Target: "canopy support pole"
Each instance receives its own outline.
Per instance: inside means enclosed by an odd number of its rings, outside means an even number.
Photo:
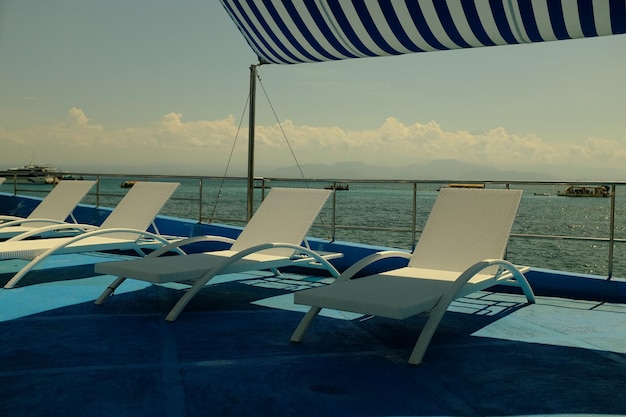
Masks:
[[[253,214],[254,184],[254,155],[255,133],[255,110],[256,88],[257,65],[250,65],[250,89],[249,112],[249,132],[248,155],[248,167],[247,190],[247,219],[250,220]]]

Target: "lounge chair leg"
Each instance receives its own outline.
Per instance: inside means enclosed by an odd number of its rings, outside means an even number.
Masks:
[[[527,300],[528,304],[536,304],[535,296],[533,291],[525,276],[520,271],[515,268],[506,268],[506,270],[512,274],[512,277],[500,283],[504,285],[514,286],[521,289]]]
[[[127,279],[123,277],[119,277],[111,283],[103,292],[94,303],[94,304],[98,305],[102,305],[108,297],[112,295],[115,290]]]
[[[304,334],[307,330],[309,326],[312,322],[314,318],[318,315],[322,308],[316,307],[311,307],[299,324],[292,335],[290,340],[293,342],[300,342],[304,336]]]
[[[517,277],[516,280],[519,286],[522,290],[529,304],[535,304],[535,301],[536,302],[534,293],[528,282],[526,278],[523,274],[518,274],[522,277]]]
[[[446,305],[442,305],[440,300],[440,304],[435,307],[420,334],[409,359],[408,363],[412,365],[418,365],[422,362],[423,358],[435,332],[439,325],[450,303],[443,303]]]
[[[36,266],[44,261],[54,251],[49,249],[45,252],[37,256],[28,264],[19,271],[5,284],[4,289],[10,289],[14,288],[21,279]]]
[[[205,275],[195,281],[193,285],[184,293],[175,305],[170,311],[166,317],[166,321],[170,321],[171,322],[175,321],[185,307],[198,292],[213,278],[220,269],[221,268],[215,268],[204,274]]]

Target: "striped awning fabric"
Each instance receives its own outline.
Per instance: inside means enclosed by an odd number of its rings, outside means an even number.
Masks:
[[[261,63],[289,64],[405,54],[409,53],[550,41],[601,36],[626,33],[626,0],[220,0]]]

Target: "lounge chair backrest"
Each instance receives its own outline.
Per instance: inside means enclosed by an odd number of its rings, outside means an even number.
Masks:
[[[331,190],[315,189],[281,188],[273,187],[230,249],[240,251],[264,243],[289,243],[298,245],[302,243],[314,220],[332,192]],[[269,250],[264,252],[280,256],[290,256],[294,250],[282,248]]]
[[[474,263],[486,259],[503,259],[506,247],[522,194],[522,190],[481,190],[444,188],[440,191],[408,266],[431,269],[441,269],[462,272]]]
[[[91,181],[83,180],[77,181],[65,180],[58,183],[27,217],[30,219],[47,219],[61,221],[65,221],[76,206],[94,185],[97,181]],[[34,222],[29,224],[29,227],[43,227],[49,224]]]
[[[161,209],[179,185],[179,183],[159,182],[136,182],[104,221],[100,228],[127,228],[139,230],[147,230]],[[135,234],[127,235],[133,239],[137,238]],[[124,238],[123,233],[114,237]]]

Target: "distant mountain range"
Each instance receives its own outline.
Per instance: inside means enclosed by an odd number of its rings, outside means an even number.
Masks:
[[[348,161],[329,164],[303,164],[299,167],[293,166],[279,168],[258,166],[255,169],[255,176],[282,178],[302,178],[301,169],[307,179],[361,179],[422,180],[509,181],[622,181],[626,179],[626,169],[596,168],[585,167],[575,164],[561,166],[545,164],[534,167],[525,164],[525,170],[508,170],[451,159],[441,159],[396,167],[366,164],[362,162]],[[157,165],[143,166],[138,165],[130,169],[126,166],[108,166],[105,172],[126,173],[134,174],[197,175],[222,176],[223,172],[211,171],[208,167],[194,166],[175,162],[163,163]],[[226,176],[247,176],[246,166],[237,166],[231,168]],[[93,167],[78,167],[73,167],[73,172],[89,172]]]
[[[491,180],[510,180],[529,181],[556,180],[555,176],[543,173],[507,170],[502,170],[450,159],[443,159],[422,163],[418,163],[397,167],[379,166],[350,161],[331,164],[305,164],[300,166],[306,178],[351,179],[396,179],[419,180],[466,180],[470,181]],[[261,170],[263,176],[283,178],[296,178],[301,176],[300,171],[296,166],[275,169]]]

